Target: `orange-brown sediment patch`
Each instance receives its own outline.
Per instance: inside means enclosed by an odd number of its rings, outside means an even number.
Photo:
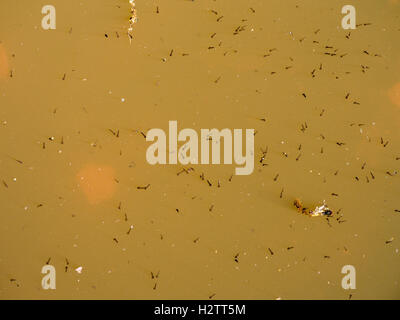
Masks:
[[[113,167],[90,164],[80,170],[77,175],[78,184],[85,195],[87,199],[90,204],[97,204],[112,197],[116,190],[116,184],[114,171]]]
[[[399,107],[400,107],[400,82],[398,82],[391,88],[389,90],[388,94],[390,99],[392,103]]]

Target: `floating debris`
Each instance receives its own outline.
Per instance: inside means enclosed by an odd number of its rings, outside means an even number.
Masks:
[[[295,199],[294,201],[294,205],[298,210],[298,211],[311,217],[325,216],[329,217],[332,216],[333,212],[329,209],[324,200],[322,205],[318,206],[313,210],[309,210],[305,207],[303,206],[301,201],[299,199]]]
[[[137,186],[137,189],[140,190],[147,190],[150,186],[150,184],[145,185],[147,186]]]
[[[131,6],[130,12],[131,14],[129,20],[128,37],[129,37],[130,44],[132,40],[133,38],[132,32],[133,34],[133,25],[138,21],[135,2],[134,0],[129,0],[129,2]]]
[[[394,237],[389,238],[391,239],[385,241],[385,244],[388,244],[394,241]]]

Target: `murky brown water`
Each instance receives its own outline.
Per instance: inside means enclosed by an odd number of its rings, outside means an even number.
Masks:
[[[42,30],[41,2],[2,0],[0,8],[0,298],[14,298],[233,299],[350,299],[400,299],[399,209],[400,119],[400,1],[370,0],[356,3],[358,28],[350,32],[341,28],[343,1],[234,1],[222,0],[186,1],[180,0],[136,1],[138,19],[130,43],[127,33],[130,6],[128,1],[50,1],[57,11],[57,30]],[[235,165],[192,165],[194,171],[180,173],[182,165],[151,166],[145,161],[147,143],[142,134],[153,128],[168,129],[168,120],[178,120],[178,128],[255,128],[255,171],[249,176],[233,176]],[[336,215],[328,221],[299,214],[293,204],[295,197],[311,208],[325,201]],[[41,269],[47,262],[56,268],[56,290],[43,290]],[[344,290],[341,285],[343,265],[353,265],[357,272],[356,290]],[[261,164],[262,152],[268,145],[268,153]]]

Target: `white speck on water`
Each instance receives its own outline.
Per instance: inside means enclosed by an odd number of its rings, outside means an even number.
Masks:
[[[81,266],[77,268],[76,267],[75,271],[80,274],[82,273],[82,271],[83,267]]]

